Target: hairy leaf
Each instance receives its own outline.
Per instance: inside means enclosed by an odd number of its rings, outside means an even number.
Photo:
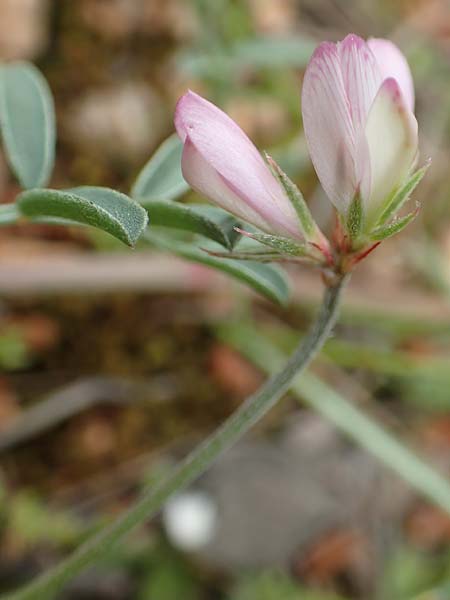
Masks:
[[[17,204],[22,214],[30,218],[50,218],[67,219],[76,223],[94,226],[109,233],[129,246],[133,246],[147,225],[148,219],[146,211],[137,203],[125,195],[111,189],[98,187],[80,187],[64,191],[48,189],[36,189],[23,192],[17,199]]]
[[[153,200],[142,202],[142,206],[148,211],[153,226],[161,226],[188,231],[202,235],[217,242],[226,248],[231,249],[233,245],[234,234],[232,235],[234,225],[236,225],[236,220],[219,210],[214,217],[213,213],[209,212],[209,217],[206,211],[202,211],[200,207],[173,202]]]

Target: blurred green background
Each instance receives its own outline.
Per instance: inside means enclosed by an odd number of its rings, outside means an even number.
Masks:
[[[55,96],[59,137],[53,186],[104,185],[126,191],[151,154],[173,130],[173,112],[178,97],[190,88],[211,99],[235,119],[261,149],[268,149],[300,186],[323,229],[329,227],[330,209],[310,164],[301,125],[300,96],[302,74],[312,51],[319,41],[341,39],[348,33],[393,39],[407,56],[415,78],[422,164],[430,156],[433,165],[414,197],[422,206],[421,215],[406,232],[384,244],[359,268],[349,288],[340,325],[312,369],[333,388],[374,416],[448,475],[450,471],[450,4],[449,0],[164,0],[2,0],[0,7],[0,58],[33,60],[43,71]],[[18,225],[0,230],[0,591],[10,590],[50,565],[126,507],[142,486],[160,475],[236,407],[261,381],[264,375],[235,348],[258,336],[286,351],[305,330],[321,290],[319,275],[292,269],[293,299],[287,310],[276,307],[205,268],[145,249],[129,251],[103,233],[38,225]],[[422,499],[292,395],[195,486],[196,493],[131,538],[60,594],[62,599],[165,600],[328,600],[334,599],[433,600],[450,598],[450,518]],[[1,202],[10,202],[19,190],[0,155]],[[193,522],[194,537],[181,538],[182,523]]]

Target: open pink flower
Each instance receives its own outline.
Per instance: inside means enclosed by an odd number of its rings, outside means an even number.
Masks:
[[[211,103],[190,90],[178,101],[175,117],[175,125],[179,136],[184,143],[182,162],[182,169],[184,177],[191,187],[204,195],[226,210],[265,231],[296,239],[302,239],[302,232],[297,214],[283,188],[274,176],[255,146],[237,124],[221,110]]]
[[[414,93],[411,74],[406,60],[398,48],[388,40],[371,39],[367,42],[352,34],[336,44],[324,42],[315,50],[305,73],[302,95],[302,106],[304,129],[312,161],[323,188],[339,212],[345,214],[355,194],[359,191],[363,202],[363,208],[369,220],[377,214],[386,199],[408,176],[417,158],[418,146],[417,123],[413,113]]]

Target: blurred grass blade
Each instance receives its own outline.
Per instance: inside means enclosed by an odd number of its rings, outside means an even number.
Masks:
[[[172,240],[165,236],[156,235],[153,231],[147,230],[142,238],[157,248],[168,251],[185,259],[212,267],[229,275],[250,287],[273,302],[283,305],[287,303],[289,296],[289,286],[284,272],[277,266],[223,258],[219,258],[212,256],[192,245]]]
[[[302,68],[306,66],[316,45],[315,42],[297,35],[288,37],[258,37],[253,39],[237,42],[233,49],[233,52],[236,62],[258,68],[284,68],[289,67]]]
[[[64,191],[48,189],[36,189],[23,192],[18,198],[17,202],[20,212],[25,216],[31,218],[56,218],[66,219],[81,224],[93,226],[109,233],[129,246],[133,246],[147,225],[148,219],[146,211],[138,204],[125,195],[107,188],[93,187],[80,187]]]
[[[131,191],[131,196],[138,201],[144,200],[148,201],[153,200],[173,200],[179,197],[189,190],[189,186],[183,177],[181,170],[181,160],[183,149],[183,145],[177,134],[173,134],[159,147],[141,171],[134,184]]]
[[[27,188],[41,187],[47,184],[53,171],[56,132],[53,100],[48,84],[40,72],[31,64],[18,62],[0,66],[0,121],[4,148],[7,159],[22,187]]]
[[[313,41],[296,36],[297,37],[262,37],[236,42],[231,48],[223,49],[214,49],[208,48],[207,52],[199,50],[183,52],[180,56],[180,67],[189,75],[195,77],[205,77],[221,75],[229,77],[248,69],[261,69],[304,68],[308,62],[315,46]]]
[[[227,600],[345,600],[342,596],[338,596],[334,594],[323,591],[315,592],[300,585],[299,582],[287,574],[276,570],[266,570],[253,573],[248,573],[243,575],[232,588],[230,595],[227,596]]]
[[[228,249],[232,248],[234,236],[232,234],[233,230],[233,226],[237,224],[236,220],[221,211],[217,212],[215,221],[212,217],[213,213],[209,213],[210,216],[190,205],[165,201],[151,200],[153,201],[144,201],[140,204],[148,211],[152,226],[161,226],[188,231],[193,233],[202,235],[220,244]]]
[[[450,514],[450,485],[446,479],[363,412],[318,378],[309,373],[305,373],[294,381],[292,391],[296,396],[334,424],[339,429],[395,472],[417,490]],[[251,327],[245,327],[240,324],[238,326],[222,328],[222,337],[264,371],[268,373],[276,372],[285,361],[286,357],[273,344]]]
[[[20,212],[15,204],[4,204],[0,206],[0,226],[4,226],[13,224],[17,222],[20,218]]]

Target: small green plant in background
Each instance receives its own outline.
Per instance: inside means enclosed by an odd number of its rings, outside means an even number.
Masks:
[[[226,600],[346,600],[339,596],[321,591],[311,591],[299,586],[296,582],[285,574],[270,571],[244,577],[237,584]]]
[[[18,328],[13,326],[8,326],[0,332],[0,369],[7,371],[11,371],[18,370],[25,367],[29,364],[30,358],[29,350],[26,342],[22,334]]]

